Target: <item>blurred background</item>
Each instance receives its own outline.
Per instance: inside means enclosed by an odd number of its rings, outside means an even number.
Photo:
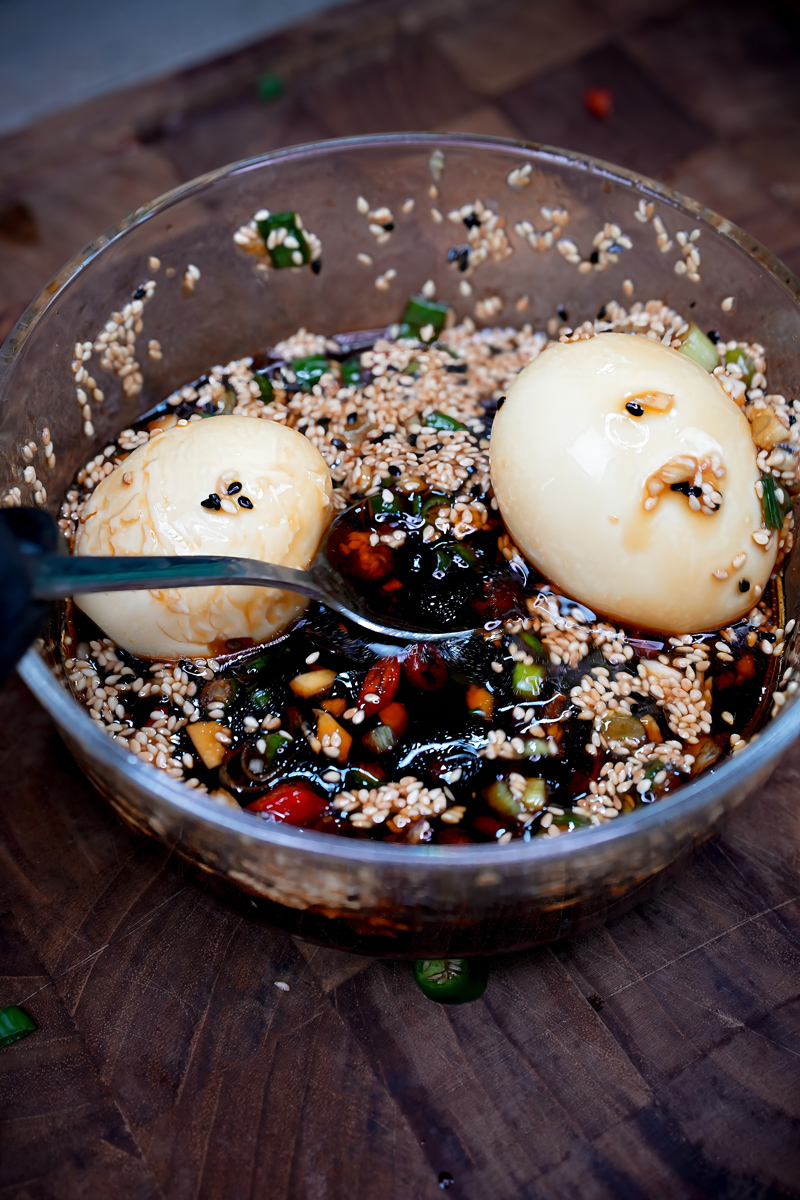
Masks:
[[[133,6],[90,0],[0,0],[0,339],[4,338],[24,307],[68,258],[99,232],[156,195],[214,167],[290,144],[331,137],[397,130],[465,131],[533,140],[585,151],[666,181],[738,222],[800,273],[800,0],[377,0],[357,0],[333,6],[322,0],[140,0]]]

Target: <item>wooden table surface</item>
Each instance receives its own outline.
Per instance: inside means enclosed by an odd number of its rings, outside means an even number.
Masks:
[[[78,772],[45,715],[18,682],[0,691],[5,787],[0,808],[0,1004],[21,1003],[40,1027],[34,1035],[0,1052],[0,1200],[213,1199],[428,1200],[445,1188],[455,1197],[632,1198],[800,1196],[800,746],[788,754],[771,782],[660,896],[609,925],[555,946],[496,961],[484,999],[459,1008],[438,1007],[417,991],[408,964],[373,961],[301,944],[246,920],[189,880],[173,856],[127,831]],[[680,0],[360,0],[194,71],[94,103],[0,142],[0,337],[7,332],[28,300],[83,242],[155,194],[227,161],[295,142],[345,134],[416,127],[493,133],[570,145],[652,173],[726,213],[800,270],[800,61],[795,0],[686,3]],[[584,88],[610,86],[615,112],[600,124],[581,105]],[[284,94],[267,106],[254,83],[267,70],[284,78]]]

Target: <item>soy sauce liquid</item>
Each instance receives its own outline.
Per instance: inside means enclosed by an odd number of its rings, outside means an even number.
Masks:
[[[537,697],[523,700],[514,694],[505,649],[486,640],[483,632],[529,616],[526,600],[540,592],[554,594],[546,581],[525,567],[511,566],[497,547],[504,526],[491,511],[486,526],[460,542],[449,534],[429,543],[422,532],[453,499],[430,491],[405,496],[388,486],[335,529],[328,546],[329,558],[378,615],[437,630],[477,628],[473,637],[407,649],[400,653],[401,678],[394,702],[404,707],[409,726],[390,748],[376,751],[370,735],[381,724],[379,714],[348,728],[354,740],[346,764],[339,764],[312,749],[321,698],[299,699],[290,681],[313,668],[336,671],[335,683],[325,693],[326,708],[352,709],[376,654],[357,629],[316,604],[289,630],[265,647],[240,640],[215,647],[220,669],[209,683],[196,663],[183,659],[177,664],[195,686],[195,704],[203,721],[211,704],[222,696],[231,743],[219,768],[204,768],[184,725],[173,734],[173,757],[191,753],[195,765],[185,773],[246,807],[285,780],[304,781],[329,802],[342,790],[368,789],[412,775],[429,787],[448,787],[452,803],[465,806],[464,818],[453,826],[433,817],[418,840],[448,844],[531,838],[544,834],[540,814],[524,825],[505,817],[486,799],[493,785],[511,772],[547,781],[547,803],[565,811],[554,823],[565,830],[588,823],[571,812],[610,757],[585,752],[592,724],[575,718],[568,694],[594,666],[611,666],[597,650],[575,668],[551,664],[543,654],[544,681]],[[685,750],[709,766],[728,751],[731,731],[747,738],[763,723],[780,662],[746,643],[750,627],[743,621],[734,626],[730,665],[709,654],[714,699],[711,736]],[[537,753],[512,761],[480,757],[489,728],[519,736],[520,723],[513,713],[521,707],[550,734],[556,734],[559,754]],[[61,660],[78,657],[97,666],[97,653],[89,645],[104,635],[69,601],[59,607]],[[161,715],[187,719],[180,705],[156,695],[141,698],[129,692],[117,698],[125,713],[120,722],[141,729]],[[342,836],[393,841],[409,840],[408,831],[392,832],[384,822],[362,830],[329,805],[309,827]],[[261,718],[275,713],[292,738],[265,753],[256,747],[267,731],[245,727],[245,717]],[[637,656],[617,669],[636,674],[639,659],[672,652],[670,645],[643,631],[627,631]],[[625,808],[654,802],[687,780],[668,771],[666,781],[648,793],[627,792]],[[656,703],[640,697],[632,704],[633,715],[653,715],[665,739],[675,739]],[[177,408],[162,405],[142,418],[137,429],[170,412],[187,419],[199,410],[193,402],[182,402]],[[488,691],[492,705],[491,720],[468,706],[469,687]],[[150,664],[118,648],[117,655],[140,678],[147,679]],[[765,600],[778,613],[778,580],[772,578]],[[560,596],[556,597],[564,615],[581,606]],[[719,633],[695,637],[713,647]],[[733,726],[721,720],[723,710],[733,715]],[[111,670],[98,666],[101,681]],[[505,660],[500,674],[491,665]]]

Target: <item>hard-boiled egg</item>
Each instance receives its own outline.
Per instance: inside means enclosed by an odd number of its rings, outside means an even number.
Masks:
[[[738,618],[757,601],[775,563],[778,538],[764,528],[755,448],[745,416],[712,375],[683,354],[641,335],[609,333],[548,347],[516,377],[495,420],[491,440],[491,478],[500,510],[511,536],[525,556],[560,589],[596,611],[644,628],[676,634],[718,628]]]
[[[102,479],[84,505],[75,548],[78,555],[179,555],[208,554],[246,557],[304,569],[312,559],[332,514],[329,470],[317,449],[301,434],[272,421],[223,415],[172,427],[133,451],[113,473]],[[170,660],[185,657],[207,657],[225,652],[225,643],[235,638],[264,642],[297,617],[308,603],[303,597],[277,590],[247,586],[208,587],[108,593],[75,597],[78,604],[115,643],[141,657]]]

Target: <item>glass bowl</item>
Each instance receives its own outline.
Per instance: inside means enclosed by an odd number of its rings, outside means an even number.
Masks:
[[[498,294],[503,311],[483,323],[546,325],[561,304],[575,325],[612,298],[627,302],[622,280],[631,279],[638,299],[658,297],[724,335],[760,341],[768,348],[771,390],[796,395],[800,322],[797,279],[757,242],[714,213],[656,183],[585,156],[528,144],[474,136],[410,134],[343,140],[291,148],[230,166],[186,184],[133,213],[78,254],[33,301],[6,342],[0,363],[0,488],[19,488],[23,503],[34,502],[20,448],[48,425],[55,448],[55,466],[35,457],[52,514],[77,469],[145,411],[214,364],[264,348],[302,326],[324,334],[385,326],[399,318],[406,298],[431,277],[460,318],[472,313],[477,300]],[[128,824],[160,839],[243,900],[248,911],[293,934],[367,954],[425,957],[506,951],[556,939],[621,911],[670,876],[733,808],[764,783],[800,726],[800,709],[790,700],[744,751],[686,785],[678,794],[599,828],[504,846],[408,846],[356,841],[265,822],[216,804],[126,753],[107,737],[56,676],[46,648],[23,659],[21,676],[53,718],[77,763]],[[126,396],[117,378],[103,375],[104,401],[92,406],[93,433],[86,437],[71,371],[74,344],[93,336],[150,276],[158,280],[140,344],[157,337],[164,354],[159,362],[140,352],[145,385],[136,397]],[[233,232],[261,209],[297,210],[322,243],[322,271],[270,271],[266,279],[233,244]],[[487,260],[473,276],[473,296],[464,297],[446,251],[462,238],[446,213],[478,197],[504,216],[514,254],[498,265]],[[535,251],[514,227],[525,219],[544,229],[541,207],[565,207],[571,215],[566,234],[588,258],[595,233],[607,223],[616,224],[634,243],[609,270],[579,269],[556,250]],[[651,204],[672,238],[678,229],[700,229],[701,279],[675,273],[679,245],[662,254],[652,225],[634,216],[640,201]],[[396,214],[392,236],[378,244],[357,206],[359,196]],[[787,616],[796,614],[796,556],[787,577]],[[181,278],[190,263],[201,271],[192,295],[185,295]],[[391,267],[397,272],[387,291],[375,289],[373,280]],[[156,275],[147,262],[153,255],[163,264]],[[732,311],[720,308],[725,297],[735,297]]]

